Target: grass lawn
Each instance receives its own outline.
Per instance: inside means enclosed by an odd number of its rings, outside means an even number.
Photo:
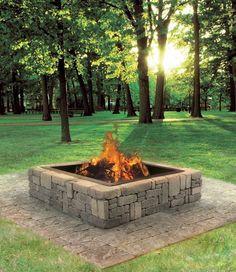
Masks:
[[[108,113],[98,113],[92,117],[75,117],[69,120],[81,123],[71,125],[72,144],[60,144],[60,126],[56,125],[48,126],[37,125],[33,126],[23,126],[24,123],[41,122],[41,115],[8,116],[0,117],[0,124],[23,124],[19,126],[0,126],[0,174],[25,170],[31,166],[41,164],[87,159],[99,154],[106,131],[112,131],[117,134],[123,151],[131,153],[138,152],[144,159],[152,161],[172,164],[178,166],[190,167],[201,170],[205,176],[222,179],[236,184],[236,113],[210,111],[204,114],[205,120],[195,121],[188,118],[188,113],[183,112],[179,113],[171,112],[166,113],[166,118],[181,118],[180,121],[157,122],[152,125],[141,125],[134,122],[122,122],[125,118],[125,114],[115,115]],[[160,251],[149,254],[113,268],[107,271],[218,271],[236,271],[236,223],[208,233],[195,238],[166,248]],[[86,264],[77,258],[72,256],[60,248],[2,219],[0,223],[0,271],[26,271],[96,271],[93,267]],[[58,116],[54,116],[54,121],[59,121]],[[110,122],[115,119],[119,122]],[[99,123],[103,120],[107,122]]]
[[[161,272],[171,271],[178,272],[182,271],[191,272],[199,271],[222,272],[231,272],[236,271],[236,224],[232,224],[220,229],[215,230],[191,239],[170,246],[159,251],[155,251],[151,253],[114,267],[104,270],[107,272]],[[51,241],[45,240],[30,232],[25,230],[14,224],[6,220],[0,219],[0,271],[11,272],[83,272],[101,271],[86,263],[79,258],[73,255],[52,243]]]

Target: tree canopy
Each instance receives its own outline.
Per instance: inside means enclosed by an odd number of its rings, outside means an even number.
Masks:
[[[236,111],[236,60],[235,1],[171,0],[152,1],[148,0],[115,0],[83,1],[75,0],[31,1],[27,0],[15,1],[0,0],[0,51],[0,114],[13,111],[16,115],[30,109],[44,111],[43,120],[51,120],[50,112],[59,108],[62,122],[62,141],[70,141],[68,117],[71,109],[83,109],[85,115],[91,115],[97,110],[110,110],[115,107],[114,113],[119,112],[119,108],[128,109],[128,116],[135,115],[135,110],[139,110],[139,123],[152,123],[152,118],[163,119],[165,110],[179,108],[192,111],[192,116],[198,117],[201,108],[206,110],[211,107],[226,108],[232,111]],[[177,63],[176,67],[166,71],[166,58],[172,64]],[[181,63],[177,62],[176,52],[185,52],[180,57]],[[175,51],[168,51],[171,44]]]

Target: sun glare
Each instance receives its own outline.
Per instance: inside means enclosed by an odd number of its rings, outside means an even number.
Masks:
[[[182,64],[186,59],[187,57],[187,53],[186,49],[178,49],[171,44],[168,44],[167,47],[165,55],[164,63],[164,67],[167,74],[171,72],[174,69],[180,68]],[[154,72],[157,72],[158,60],[158,49],[156,44],[154,44],[149,55],[148,60],[149,69]]]

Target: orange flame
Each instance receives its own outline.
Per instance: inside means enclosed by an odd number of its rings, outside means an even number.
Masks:
[[[93,159],[89,162],[84,163],[80,168],[76,170],[76,173],[81,175],[108,180],[112,180],[116,183],[121,180],[124,181],[129,181],[134,179],[138,177],[145,177],[149,175],[149,172],[147,168],[142,162],[138,155],[126,156],[118,150],[118,141],[114,139],[111,132],[107,132],[105,137],[105,141],[102,154],[97,158]]]

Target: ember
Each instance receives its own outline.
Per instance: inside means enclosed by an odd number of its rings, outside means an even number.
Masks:
[[[85,163],[76,170],[76,174],[98,179],[102,180],[116,183],[120,181],[129,181],[133,180],[137,178],[145,177],[149,176],[149,172],[146,166],[142,163],[141,158],[137,155],[127,156],[119,151],[118,146],[118,141],[113,138],[112,133],[108,132],[105,137],[105,141],[102,154],[97,158],[92,159],[90,162]]]

